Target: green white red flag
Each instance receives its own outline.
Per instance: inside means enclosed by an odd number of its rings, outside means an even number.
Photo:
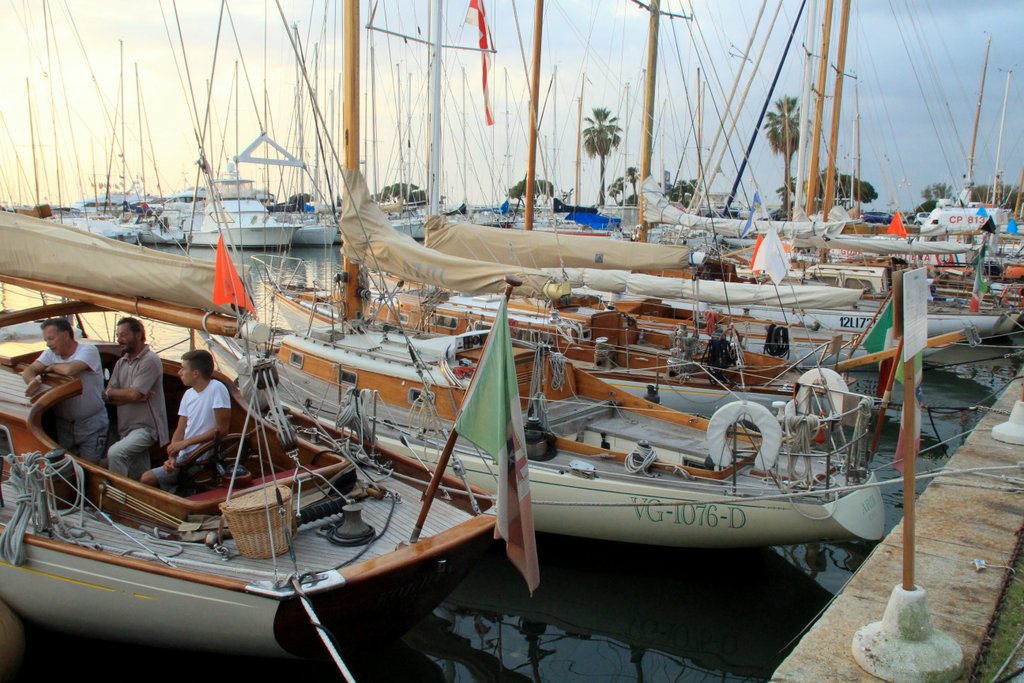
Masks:
[[[459,435],[471,441],[494,458],[498,464],[497,523],[494,536],[506,539],[506,554],[523,576],[532,595],[540,582],[530,491],[523,419],[520,402],[517,376],[513,356],[507,309],[507,300],[503,298],[472,382],[465,396],[455,428]]]

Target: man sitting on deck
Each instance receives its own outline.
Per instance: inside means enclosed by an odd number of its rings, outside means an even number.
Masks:
[[[183,354],[179,376],[185,386],[189,387],[182,398],[178,412],[179,421],[167,449],[168,458],[162,466],[146,471],[139,480],[144,484],[161,486],[165,490],[171,491],[176,488],[179,474],[178,465],[203,444],[227,435],[230,427],[231,404],[229,392],[222,382],[212,379],[214,364],[211,354],[204,350],[194,350]]]
[[[60,445],[87,460],[97,463],[103,457],[108,427],[108,419],[103,397],[103,379],[99,350],[93,345],[80,343],[75,340],[73,329],[68,321],[62,318],[50,318],[41,325],[47,348],[22,374],[27,386],[25,394],[32,397],[42,387],[42,375],[48,373],[81,379],[82,394],[65,399],[56,406],[54,411],[57,418],[57,440]]]
[[[119,440],[110,446],[108,453],[108,467],[112,472],[137,479],[150,467],[150,448],[158,443],[162,446],[168,443],[168,429],[163,384],[163,367],[160,358],[146,343],[145,329],[140,321],[132,317],[119,319],[116,329],[117,341],[124,349],[124,353],[114,367],[104,395],[107,402],[117,407],[117,425]]]

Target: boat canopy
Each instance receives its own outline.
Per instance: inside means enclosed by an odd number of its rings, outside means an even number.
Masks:
[[[354,262],[405,280],[469,293],[500,292],[504,290],[506,276],[513,276],[524,281],[516,293],[525,296],[545,296],[545,289],[552,279],[549,275],[539,270],[491,263],[445,254],[418,243],[412,238],[395,230],[378,206],[373,202],[362,173],[345,168],[342,172],[344,197],[342,218],[340,222],[345,256]]]
[[[682,245],[664,245],[630,242],[599,237],[560,234],[556,232],[494,228],[465,223],[452,223],[441,218],[431,217],[426,224],[426,246],[449,255],[494,263],[513,263],[536,268],[552,268],[567,267],[624,270],[684,269],[689,267],[690,248]]]

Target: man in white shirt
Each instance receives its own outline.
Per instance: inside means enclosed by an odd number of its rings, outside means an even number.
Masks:
[[[57,441],[63,447],[91,462],[99,462],[104,454],[108,425],[108,418],[104,401],[102,367],[99,352],[95,346],[76,342],[70,322],[62,318],[52,318],[43,322],[41,326],[47,348],[22,374],[27,386],[25,395],[32,396],[41,389],[43,375],[47,373],[81,379],[82,394],[62,400],[54,409],[57,419]]]
[[[179,375],[185,386],[189,387],[182,399],[178,411],[179,421],[167,449],[168,458],[162,466],[146,471],[139,480],[144,484],[157,485],[168,491],[175,490],[178,480],[178,465],[186,459],[188,455],[204,444],[229,434],[231,409],[230,395],[224,384],[212,378],[214,363],[211,354],[204,350],[194,350],[183,355]]]

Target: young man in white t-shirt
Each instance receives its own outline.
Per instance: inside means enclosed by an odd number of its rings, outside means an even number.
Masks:
[[[167,449],[168,459],[162,466],[149,470],[143,474],[140,480],[143,484],[158,485],[169,491],[175,489],[178,479],[178,464],[197,448],[229,433],[231,409],[230,395],[224,384],[212,378],[214,363],[211,354],[204,350],[194,350],[183,355],[179,376],[185,386],[189,387],[182,399],[178,411],[179,421]]]

